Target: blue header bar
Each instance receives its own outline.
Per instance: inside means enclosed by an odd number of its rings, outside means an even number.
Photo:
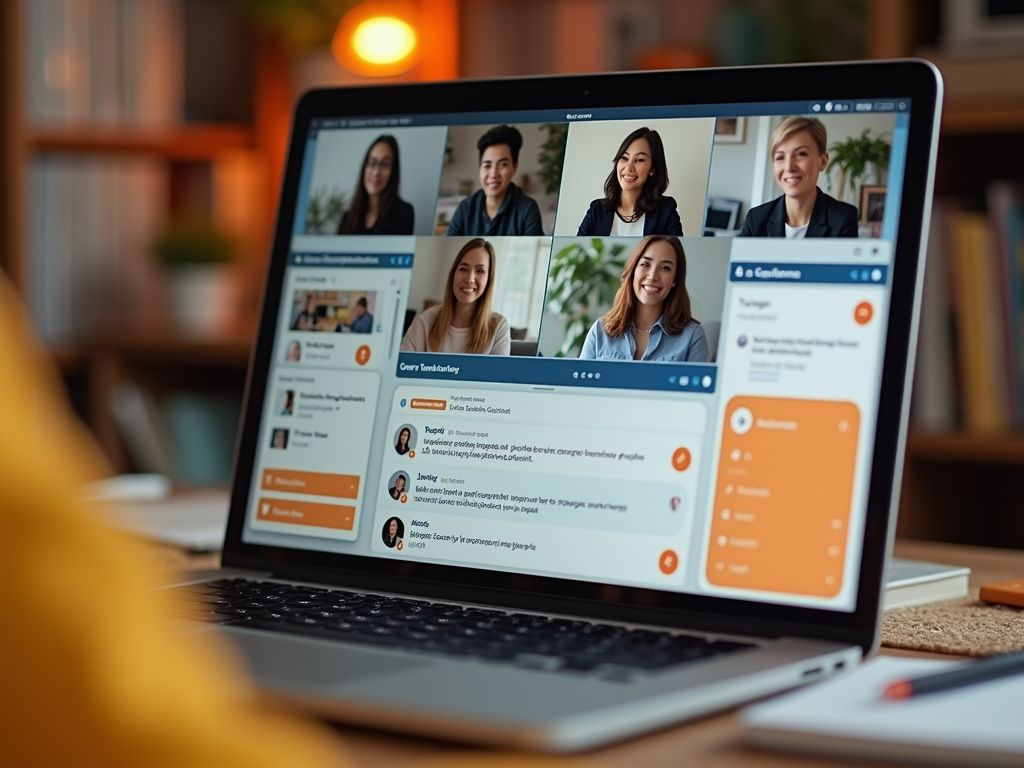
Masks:
[[[396,374],[399,378],[485,382],[542,386],[566,386],[601,389],[655,390],[709,394],[714,393],[717,381],[717,367],[710,364],[643,362],[462,354],[458,355],[427,353],[399,353]]]
[[[602,108],[578,108],[508,111],[447,113],[382,116],[364,116],[341,118],[320,118],[311,123],[311,133],[321,130],[369,128],[391,128],[445,125],[491,125],[505,123],[556,123],[596,121],[712,117],[732,117],[774,115],[798,115],[813,114],[813,105],[827,103],[838,103],[823,99],[814,101],[781,101],[728,104],[672,105]],[[872,99],[891,106],[891,111],[909,111],[910,99],[906,98]],[[846,99],[842,103],[858,101]]]
[[[888,282],[888,265],[869,266],[853,264],[811,264],[751,263],[733,262],[730,266],[730,282],[839,284],[846,283],[871,283],[882,286]]]
[[[360,268],[411,269],[413,262],[413,254],[365,254],[292,252],[289,258],[289,266],[315,267]]]

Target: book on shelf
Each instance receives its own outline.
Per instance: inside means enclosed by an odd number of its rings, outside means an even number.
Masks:
[[[88,337],[94,331],[139,321],[160,306],[162,277],[148,251],[151,239],[163,224],[167,207],[168,171],[157,159],[145,157],[110,157],[87,155],[44,154],[33,159],[28,179],[32,209],[28,235],[31,252],[29,303],[34,325],[42,339],[50,344],[72,343]]]
[[[1002,315],[1006,365],[1005,371],[1011,419],[1018,428],[1024,427],[1024,186],[1007,182],[993,182],[987,189],[987,203],[992,225],[993,246],[996,256],[996,280],[1003,309]]]
[[[88,125],[105,128],[124,126],[164,126],[176,123],[182,114],[183,86],[181,0],[20,0],[26,63],[26,105],[30,121],[36,125]]]
[[[936,200],[930,228],[912,416],[914,425],[922,430],[943,431],[955,428],[991,433],[1024,429],[1024,187],[1008,182],[992,182],[987,190],[988,214],[970,210],[959,200]]]

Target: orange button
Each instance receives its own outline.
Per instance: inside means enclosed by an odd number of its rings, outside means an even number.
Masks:
[[[676,571],[678,567],[678,556],[673,550],[669,549],[663,552],[659,559],[659,569],[666,575],[670,575]]]
[[[446,409],[446,401],[440,400],[414,398],[410,400],[410,407],[414,409],[422,409],[442,411]]]
[[[686,470],[691,465],[691,455],[688,449],[680,447],[673,453],[672,462],[674,469],[681,472]]]
[[[285,523],[343,530],[353,530],[356,509],[351,506],[327,504],[301,501],[261,498],[258,505],[256,519],[262,521]]]
[[[863,325],[869,323],[873,316],[873,306],[868,302],[861,302],[855,309],[854,318],[857,323]]]
[[[360,476],[350,475],[287,470],[267,468],[263,470],[261,486],[263,490],[354,499],[358,496]]]
[[[364,344],[357,348],[355,355],[355,359],[358,365],[363,366],[368,362],[371,356],[371,350],[369,346]]]

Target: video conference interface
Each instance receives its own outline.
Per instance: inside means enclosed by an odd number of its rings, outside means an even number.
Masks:
[[[251,543],[533,574],[847,611],[853,610],[888,310],[889,281],[909,118],[906,100],[758,105],[717,115],[697,108],[329,120],[315,122],[308,135],[244,538]],[[888,160],[856,176],[833,159],[858,138],[886,144]]]

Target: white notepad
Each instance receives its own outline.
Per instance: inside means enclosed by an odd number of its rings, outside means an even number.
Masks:
[[[746,708],[741,714],[747,739],[758,746],[847,756],[919,760],[926,763],[980,766],[1024,766],[1024,674],[901,701],[881,700],[880,693],[891,682],[938,672],[963,662],[953,662],[881,657],[868,662],[858,668],[802,690]]]

